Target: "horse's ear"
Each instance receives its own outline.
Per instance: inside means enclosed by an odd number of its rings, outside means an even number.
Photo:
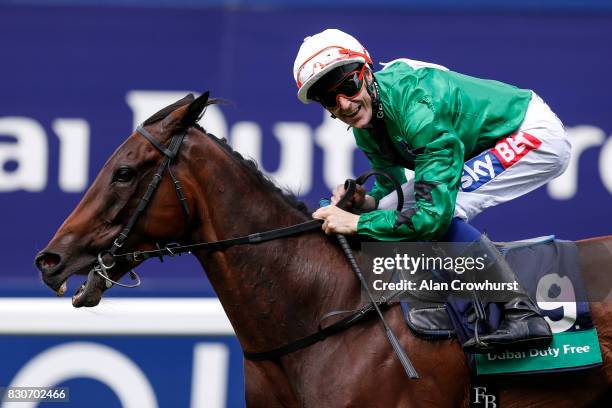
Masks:
[[[207,91],[190,103],[185,114],[181,120],[182,124],[187,127],[194,125],[201,117],[207,104],[209,97],[209,91]]]

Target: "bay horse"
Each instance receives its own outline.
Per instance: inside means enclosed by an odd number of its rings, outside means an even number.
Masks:
[[[60,294],[65,293],[67,277],[77,274],[89,274],[87,281],[73,296],[73,307],[96,306],[107,288],[105,279],[90,271],[96,264],[104,263],[107,250],[129,222],[165,154],[161,154],[178,133],[183,136],[169,176],[158,177],[159,185],[145,212],[127,236],[122,238],[120,252],[154,250],[157,243],[179,242],[184,244],[216,241],[301,223],[312,218],[304,205],[279,189],[260,172],[253,162],[245,160],[226,143],[206,133],[197,123],[207,105],[213,103],[206,94],[195,99],[191,95],[163,109],[144,122],[148,141],[141,132],[133,132],[108,160],[82,199],[35,261],[46,285]],[[456,340],[427,341],[416,337],[405,327],[400,307],[391,307],[384,315],[409,354],[420,376],[418,380],[407,380],[378,320],[370,319],[322,341],[270,361],[244,361],[246,403],[250,407],[457,407],[469,405],[470,378],[464,355]],[[317,331],[319,319],[329,311],[358,309],[362,304],[361,288],[338,245],[319,230],[254,245],[239,245],[212,251],[198,250],[193,251],[209,278],[245,352],[260,352],[276,348]],[[610,303],[591,303],[591,311],[599,332],[604,365],[579,373],[504,379],[499,383],[501,407],[569,407],[596,406],[609,398],[612,380],[612,311]],[[577,242],[586,282],[600,291],[611,277],[612,236]],[[108,270],[108,278],[116,280],[143,261],[122,260]],[[179,180],[183,198],[178,200],[173,180]],[[601,301],[610,293],[595,293]]]

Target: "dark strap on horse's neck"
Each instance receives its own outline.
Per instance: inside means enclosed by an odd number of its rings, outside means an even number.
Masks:
[[[183,191],[181,182],[176,178],[170,167],[168,167],[168,171],[170,175],[175,188],[175,191],[183,212],[185,222],[187,223],[189,221],[190,213],[186,198]]]
[[[124,254],[114,255],[115,258],[124,258],[130,261],[141,261],[152,257],[173,256],[192,251],[197,250],[218,251],[235,245],[256,244],[302,233],[321,229],[322,220],[310,220],[299,224],[287,227],[251,234],[244,236],[217,241],[186,245],[167,245],[166,247],[148,251],[138,251]]]
[[[366,305],[351,315],[343,319],[312,334],[280,347],[264,352],[244,352],[244,357],[249,360],[253,361],[274,360],[284,355],[288,354],[316,343],[336,334],[356,324],[373,315],[374,307],[371,303]],[[390,304],[385,300],[377,303],[382,310],[386,310]]]

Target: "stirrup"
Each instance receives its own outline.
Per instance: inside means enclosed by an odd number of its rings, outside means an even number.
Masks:
[[[465,350],[473,353],[480,352],[488,352],[493,350],[494,348],[486,342],[481,339],[479,333],[479,323],[482,321],[486,321],[486,312],[476,292],[472,292],[475,315],[474,328],[474,336],[466,341],[462,346],[462,348],[465,348],[466,344],[473,340],[474,344],[469,345],[469,350]]]

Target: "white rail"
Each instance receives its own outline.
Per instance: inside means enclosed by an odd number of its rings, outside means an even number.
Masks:
[[[73,309],[70,298],[0,298],[0,335],[13,334],[45,334],[58,335],[62,334],[101,335],[205,335],[220,336],[235,335],[218,299],[214,298],[187,299],[183,298],[106,298],[95,308]]]

